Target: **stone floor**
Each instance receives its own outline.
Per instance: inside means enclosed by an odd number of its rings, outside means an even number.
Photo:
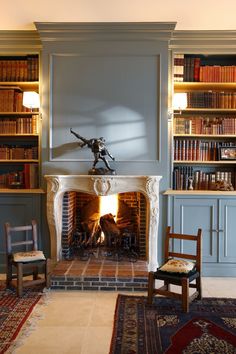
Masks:
[[[16,349],[14,353],[21,354],[108,354],[111,340],[113,325],[113,321],[117,296],[118,292],[90,291],[65,291],[51,290],[49,297],[49,304],[41,309],[41,315],[42,319],[38,321],[35,330],[27,337],[22,346]],[[227,297],[236,298],[236,278],[205,278],[202,278],[204,297]],[[146,296],[145,292],[139,295]]]

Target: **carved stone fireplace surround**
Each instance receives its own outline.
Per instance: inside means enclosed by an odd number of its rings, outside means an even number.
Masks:
[[[62,259],[61,250],[62,224],[62,206],[63,196],[65,192],[70,191],[85,192],[99,196],[105,196],[119,193],[132,192],[141,192],[145,196],[147,204],[147,221],[146,223],[148,270],[155,270],[158,265],[157,255],[158,235],[159,213],[159,182],[162,176],[102,176],[80,175],[47,175],[45,176],[47,183],[47,216],[50,233],[51,253],[51,257],[54,263]]]

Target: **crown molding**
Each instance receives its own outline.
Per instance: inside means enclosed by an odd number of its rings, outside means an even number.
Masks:
[[[0,49],[7,49],[11,50],[12,48],[17,49],[28,50],[29,48],[31,49],[35,49],[39,50],[42,46],[41,41],[39,35],[36,31],[25,31],[13,30],[9,31],[5,30],[4,31],[0,31]]]
[[[193,49],[210,50],[227,48],[232,50],[236,50],[236,31],[232,30],[206,30],[194,31],[174,31],[169,44],[169,48],[172,49],[184,48],[187,50],[188,48]]]
[[[169,40],[171,37],[176,25],[176,22],[135,22],[137,23],[129,22],[105,22],[93,23],[61,22],[55,23],[35,22],[36,29],[38,30],[40,37],[43,42],[56,41],[72,41],[105,40]]]

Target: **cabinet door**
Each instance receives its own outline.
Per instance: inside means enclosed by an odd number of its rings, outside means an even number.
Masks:
[[[236,200],[230,199],[221,199],[219,206],[220,215],[219,219],[220,221],[219,228],[219,262],[232,263],[236,263]]]
[[[202,262],[217,262],[217,233],[213,230],[217,230],[217,199],[183,198],[175,197],[174,204],[174,232],[177,232],[191,234],[196,234],[198,229],[201,228],[203,233],[202,248]],[[179,251],[191,252],[191,249],[193,252],[193,243],[186,240],[184,244],[175,245],[175,249],[179,247]]]
[[[28,224],[33,218],[37,220],[39,227],[41,222],[40,211],[40,196],[36,195],[16,195],[13,194],[9,195],[4,195],[0,196],[0,249],[0,269],[2,272],[5,268],[6,259],[5,258],[6,253],[6,249],[4,229],[4,223],[8,222],[14,226]]]

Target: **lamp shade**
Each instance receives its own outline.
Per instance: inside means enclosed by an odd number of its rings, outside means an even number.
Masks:
[[[173,105],[173,109],[178,110],[182,110],[187,108],[187,93],[176,93],[174,94]]]
[[[39,100],[39,94],[37,92],[33,91],[27,91],[23,92],[23,106],[24,106],[31,109],[35,108],[39,108],[40,107]]]

